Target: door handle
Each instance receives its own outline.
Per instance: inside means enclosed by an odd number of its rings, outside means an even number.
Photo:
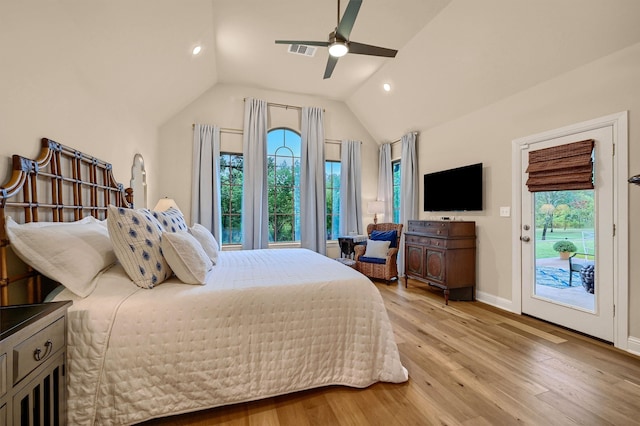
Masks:
[[[526,236],[520,236],[520,240],[524,242],[528,242],[530,241],[530,237]]]

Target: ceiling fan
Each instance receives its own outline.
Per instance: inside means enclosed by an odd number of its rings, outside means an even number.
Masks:
[[[349,53],[387,57],[395,57],[398,51],[396,50],[359,43],[348,40],[363,0],[350,0],[344,14],[340,20],[340,0],[338,0],[338,21],[336,29],[329,34],[328,41],[275,40],[275,44],[293,44],[328,47],[330,55],[328,59],[324,75],[324,79],[328,79],[332,74],[339,58]]]

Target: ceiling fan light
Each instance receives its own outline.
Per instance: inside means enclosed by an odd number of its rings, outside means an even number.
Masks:
[[[341,57],[347,54],[349,50],[347,44],[344,42],[339,41],[335,41],[329,45],[329,54],[334,57]]]

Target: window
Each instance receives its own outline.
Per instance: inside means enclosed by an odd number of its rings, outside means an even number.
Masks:
[[[392,205],[393,211],[393,223],[400,223],[400,208],[401,186],[401,164],[400,160],[392,161],[393,190],[393,201]]]
[[[301,139],[300,135],[291,129],[277,128],[268,132],[267,139],[267,170],[268,192],[269,230],[269,242],[291,242],[300,240],[300,171]]]
[[[337,240],[339,233],[340,190],[340,177],[341,163],[337,161],[325,161],[325,177],[326,199],[326,222],[327,240]]]
[[[221,200],[221,213],[222,227],[221,244],[242,244],[242,223],[241,214],[243,187],[243,158],[242,154],[227,153],[220,153],[220,178]]]

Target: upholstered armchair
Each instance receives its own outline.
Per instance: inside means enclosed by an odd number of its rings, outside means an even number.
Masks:
[[[364,245],[357,245],[354,247],[355,253],[355,269],[368,277],[376,279],[385,280],[388,284],[393,278],[398,278],[397,257],[403,225],[392,223],[379,223],[367,225],[367,233],[369,240],[373,240],[376,244],[383,241],[389,241],[390,243],[386,253],[378,253],[374,258],[370,254],[376,254],[373,247],[368,247]],[[391,241],[394,237],[396,241]],[[395,235],[392,234],[395,230]]]

